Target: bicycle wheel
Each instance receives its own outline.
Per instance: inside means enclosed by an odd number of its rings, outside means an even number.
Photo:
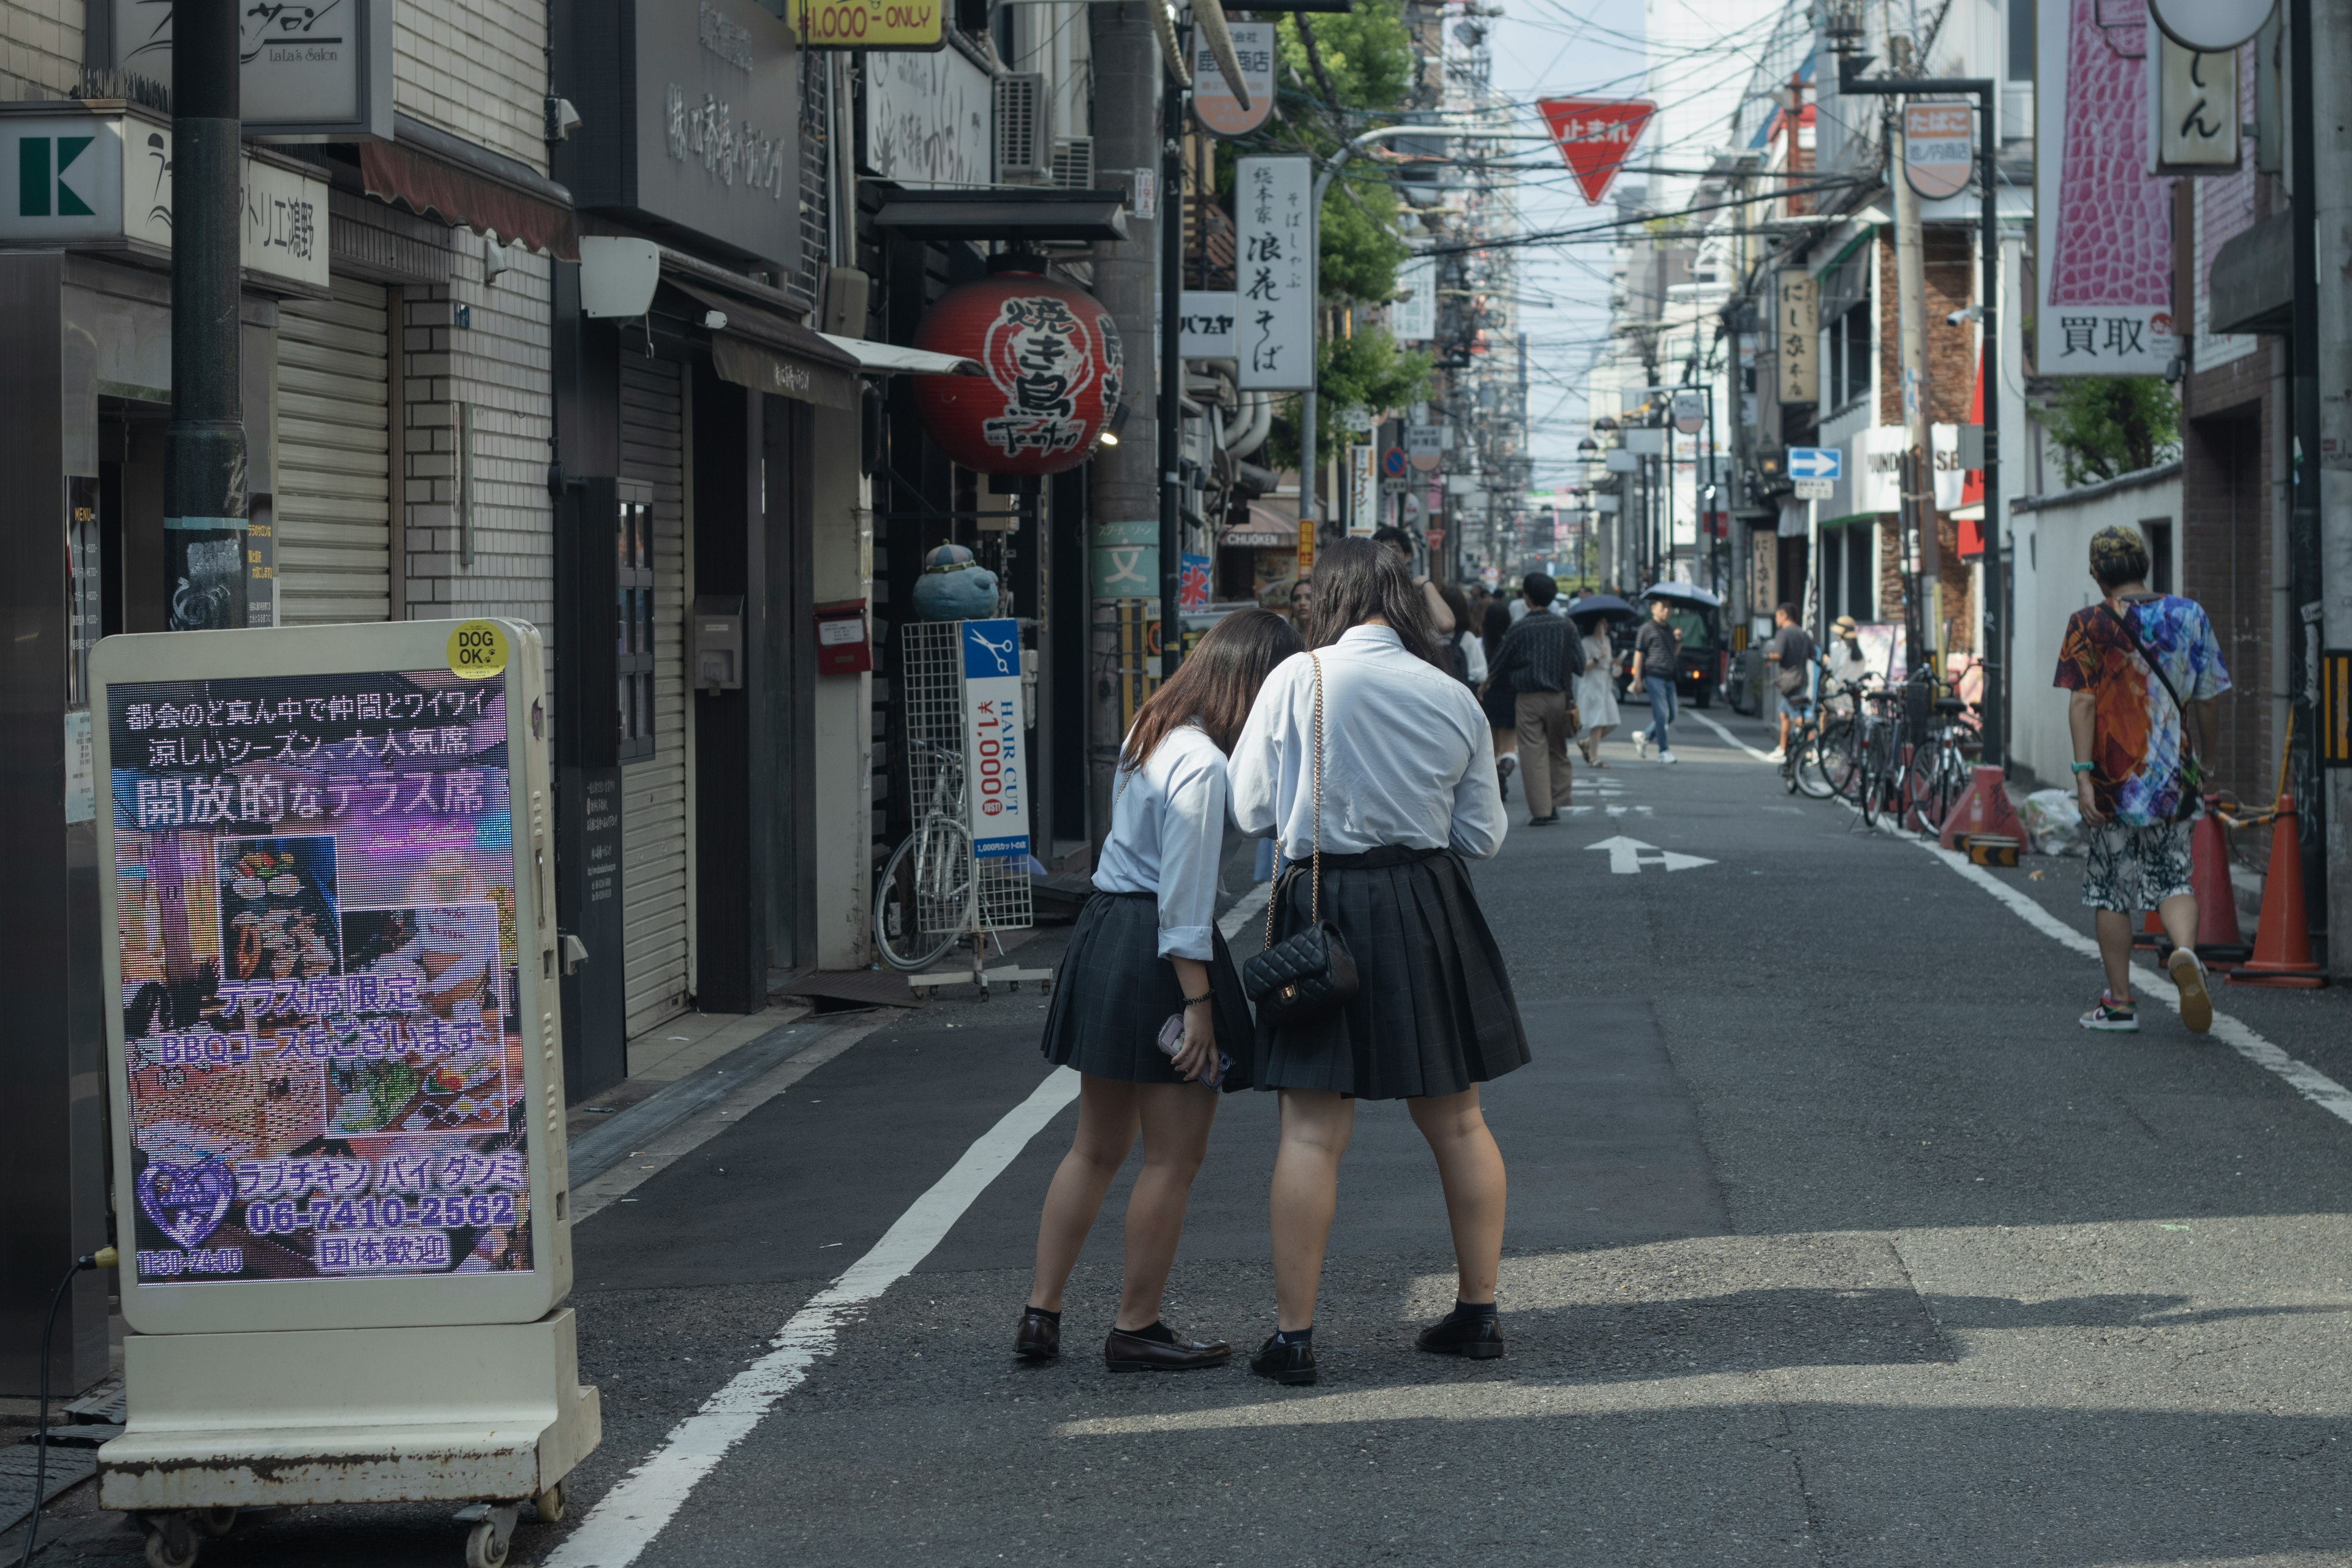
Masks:
[[[1901,794],[1903,825],[1931,836],[1940,831],[1947,804],[1940,791],[1946,770],[1946,752],[1941,741],[1930,740],[1916,747],[1906,768]]]
[[[1824,728],[1818,747],[1822,757],[1822,772],[1832,795],[1853,800],[1861,776],[1862,732],[1852,715],[1842,715],[1832,718]]]
[[[878,954],[894,969],[910,972],[924,970],[940,960],[954,944],[961,931],[954,930],[926,936],[923,932],[924,884],[938,880],[929,841],[937,837],[929,823],[901,842],[885,864],[878,878],[873,910],[873,930]]]
[[[1827,749],[1831,743],[1824,732],[1809,730],[1805,735],[1802,749],[1792,758],[1793,780],[1795,787],[1812,799],[1829,799],[1836,793],[1830,770],[1832,754]]]
[[[1895,754],[1892,725],[1875,726],[1864,749],[1860,777],[1860,808],[1865,824],[1874,826],[1888,807],[1892,790],[1899,778],[1899,765]]]

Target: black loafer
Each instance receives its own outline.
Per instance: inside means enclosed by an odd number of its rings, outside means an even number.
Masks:
[[[1416,1340],[1417,1348],[1426,1352],[1477,1359],[1501,1358],[1507,1349],[1497,1316],[1493,1314],[1472,1316],[1453,1314],[1420,1332]]]
[[[1050,1362],[1059,1358],[1060,1321],[1031,1309],[1024,1310],[1017,1331],[1014,1349],[1016,1356],[1034,1363]]]
[[[1109,1372],[1184,1371],[1225,1365],[1231,1357],[1230,1346],[1224,1342],[1195,1342],[1180,1335],[1166,1342],[1114,1328],[1107,1337],[1103,1352]]]
[[[1283,1384],[1314,1384],[1318,1379],[1315,1352],[1311,1341],[1285,1342],[1276,1336],[1268,1339],[1250,1362],[1252,1373]]]

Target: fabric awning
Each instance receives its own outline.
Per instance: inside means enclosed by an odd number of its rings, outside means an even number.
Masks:
[[[661,282],[719,317],[724,324],[709,328],[714,368],[722,378],[746,387],[837,409],[853,409],[858,405],[857,359],[814,331],[762,308],[665,271]]]
[[[821,332],[816,335],[856,358],[862,372],[872,376],[903,374],[986,376],[986,367],[968,357],[937,353],[872,341]]]
[[[576,231],[570,192],[519,162],[480,148],[404,115],[395,115],[395,141],[358,143],[362,182],[367,195],[457,226],[495,233],[501,238],[566,261],[578,259]]]
[[[1255,500],[1249,503],[1247,523],[1226,531],[1218,541],[1222,547],[1242,549],[1297,550],[1298,528],[1294,500],[1288,511]]]

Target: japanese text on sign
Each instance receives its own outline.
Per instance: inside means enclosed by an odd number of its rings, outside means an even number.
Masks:
[[[1313,277],[1311,268],[1312,225],[1309,161],[1297,156],[1239,159],[1236,168],[1237,289],[1240,318],[1234,330],[1240,387],[1248,390],[1305,390],[1314,384]]]

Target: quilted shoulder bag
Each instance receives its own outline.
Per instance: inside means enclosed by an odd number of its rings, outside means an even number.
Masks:
[[[1317,1021],[1344,1007],[1359,991],[1358,966],[1336,928],[1320,916],[1320,814],[1323,788],[1323,681],[1318,655],[1313,655],[1316,685],[1312,764],[1314,840],[1309,925],[1277,942],[1275,938],[1276,910],[1281,900],[1283,869],[1279,823],[1273,883],[1269,892],[1265,948],[1242,966],[1243,987],[1258,1008],[1276,1025],[1301,1025]]]

